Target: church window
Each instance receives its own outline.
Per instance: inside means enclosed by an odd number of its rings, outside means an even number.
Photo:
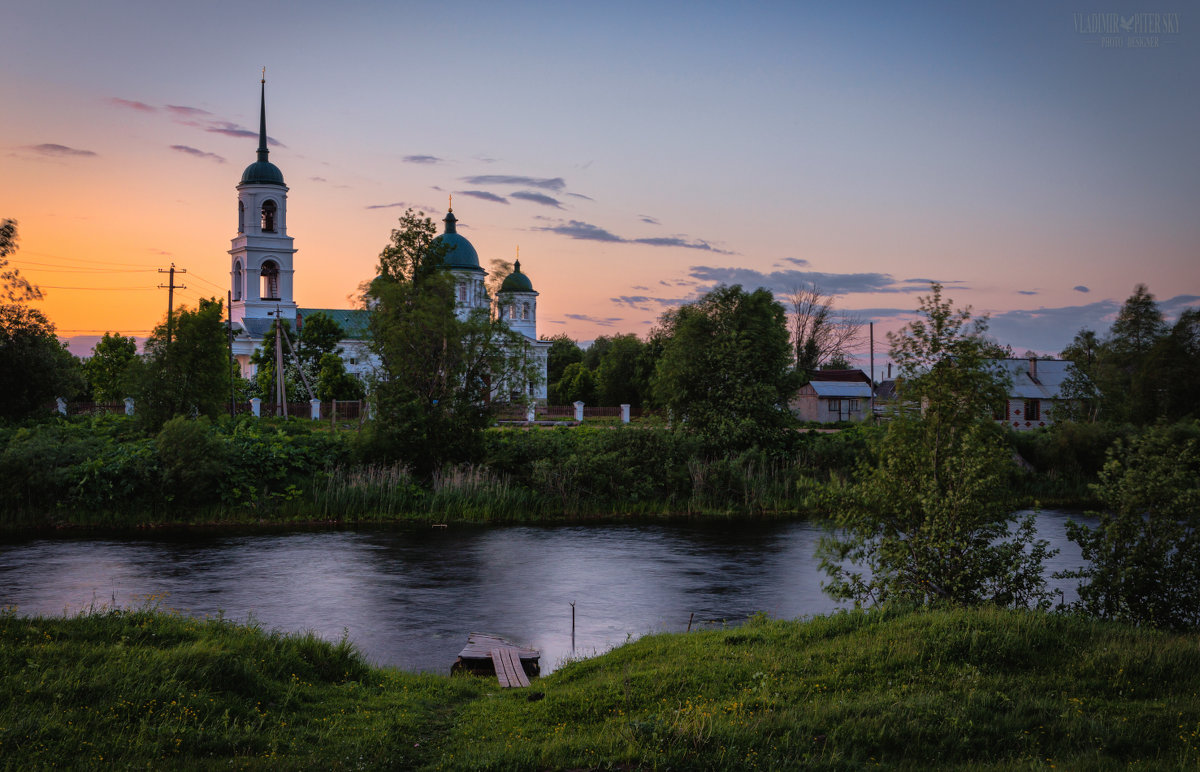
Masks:
[[[523,302],[521,308],[521,320],[528,320],[530,317],[530,304],[527,302]]]
[[[276,224],[277,206],[274,200],[268,199],[263,204],[261,212],[262,213],[261,228],[263,232],[276,232]]]
[[[238,301],[242,300],[242,294],[243,272],[240,260],[235,263],[232,290],[233,300]]]
[[[263,265],[261,271],[261,299],[266,300],[279,300],[279,269],[276,263],[267,260]]]
[[[237,231],[239,234],[244,233],[245,225],[245,207],[243,201],[239,200],[238,205],[238,218]]]
[[[459,302],[465,303],[467,300],[467,287],[466,283],[460,283],[458,286],[458,298]]]

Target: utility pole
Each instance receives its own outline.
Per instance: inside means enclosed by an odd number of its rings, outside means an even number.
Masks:
[[[170,346],[172,335],[173,299],[173,293],[175,289],[186,289],[186,285],[176,285],[174,282],[176,272],[181,273],[186,273],[187,269],[176,269],[173,262],[169,269],[158,269],[158,273],[169,273],[169,278],[168,285],[158,285],[159,288],[166,288],[169,290],[168,299],[168,310],[166,326],[166,342]]]
[[[275,357],[276,375],[276,395],[277,409],[276,414],[283,417],[287,417],[287,396],[284,372],[284,361],[281,337],[283,333],[282,325],[277,307],[276,315]]]
[[[871,392],[870,405],[872,412],[872,419],[874,415],[874,402],[876,390],[874,375],[875,371],[874,366],[874,344],[873,321],[869,323],[870,362],[870,370]]]
[[[232,310],[231,290],[227,294],[227,322],[230,368],[230,415],[232,419],[236,414],[235,379],[234,369],[236,367],[233,349]]]

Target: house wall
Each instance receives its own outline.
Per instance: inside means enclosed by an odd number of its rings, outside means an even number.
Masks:
[[[1006,412],[1004,418],[999,422],[1014,430],[1022,431],[1048,427],[1053,425],[1052,412],[1057,401],[1049,399],[1029,400],[1011,398],[1006,401]],[[1029,418],[1026,413],[1027,402],[1036,402],[1038,413],[1034,418]]]

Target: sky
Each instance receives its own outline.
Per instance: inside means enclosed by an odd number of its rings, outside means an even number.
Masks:
[[[105,330],[144,336],[164,317],[168,297],[159,268],[187,269],[177,303],[226,294],[240,174],[255,159],[260,77],[265,66],[271,157],[288,184],[288,232],[295,240],[295,299],[303,307],[349,307],[405,207],[442,219],[451,193],[460,232],[473,242],[484,265],[517,255],[538,292],[538,333],[586,340],[627,331],[645,336],[662,313],[724,282],[785,293],[814,281],[834,298],[834,306],[876,323],[878,353],[937,280],[956,304],[990,316],[990,334],[1017,351],[1059,352],[1083,326],[1103,332],[1138,283],[1146,283],[1169,317],[1200,304],[1200,9],[1185,3],[1108,0],[983,3],[617,2],[193,2],[18,0],[5,8],[0,53],[0,218],[18,219],[20,246],[13,263],[46,291],[39,306],[81,353]]]

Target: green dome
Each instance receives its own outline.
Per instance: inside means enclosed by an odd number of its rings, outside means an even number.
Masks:
[[[483,273],[477,252],[471,243],[467,239],[456,232],[456,225],[457,219],[451,210],[444,219],[446,227],[444,233],[436,237],[434,241],[439,241],[448,245],[446,253],[443,258],[443,264],[448,268],[453,269],[477,271]]]
[[[256,161],[248,166],[243,173],[240,184],[271,184],[283,186],[285,184],[281,170],[276,166],[268,161]]]
[[[518,259],[515,264],[513,273],[505,278],[499,290],[500,293],[515,292],[519,292],[530,293],[534,292],[530,279],[520,271],[520,263]]]

